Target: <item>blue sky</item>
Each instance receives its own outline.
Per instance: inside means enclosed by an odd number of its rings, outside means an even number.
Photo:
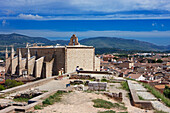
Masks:
[[[133,39],[141,40],[151,42],[160,45],[170,45],[170,0],[0,0],[0,33],[19,33],[24,34],[30,36],[36,36],[45,37],[53,40],[58,39],[69,39],[74,32],[80,39],[99,36],[120,37],[120,38]]]

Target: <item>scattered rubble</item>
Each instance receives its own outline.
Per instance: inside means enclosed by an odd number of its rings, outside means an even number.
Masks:
[[[91,77],[91,75],[82,75],[74,74],[70,76],[69,79],[87,79],[85,80],[94,79],[95,81],[96,78],[95,77]]]
[[[81,80],[73,80],[75,81],[70,81],[71,86],[72,85],[77,85],[85,83]]]
[[[113,93],[105,92],[104,94],[109,97],[114,99],[115,100],[122,101],[123,97],[122,98],[122,93],[120,91],[117,95],[117,93]]]

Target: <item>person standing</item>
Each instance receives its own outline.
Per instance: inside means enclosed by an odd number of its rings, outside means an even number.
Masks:
[[[80,70],[78,65],[76,68],[77,75],[78,73],[79,75]]]

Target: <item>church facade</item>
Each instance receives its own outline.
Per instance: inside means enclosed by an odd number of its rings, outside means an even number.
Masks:
[[[39,46],[35,45],[31,46],[28,45],[24,48],[17,48],[16,55],[13,48],[11,48],[11,56],[8,57],[8,52],[6,49],[6,73],[10,75],[29,75],[33,76],[37,78],[47,78],[56,75],[58,75],[59,70],[63,69],[65,74],[66,73],[74,72],[76,68],[76,66],[78,66],[84,70],[87,71],[100,71],[100,61],[95,55],[95,48],[92,46],[88,46],[80,45],[76,36],[77,35],[73,35],[70,40],[70,42],[68,46]]]

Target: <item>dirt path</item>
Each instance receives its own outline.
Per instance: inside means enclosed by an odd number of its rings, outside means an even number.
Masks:
[[[64,95],[61,101],[61,102],[56,103],[53,105],[46,107],[42,110],[39,110],[36,112],[41,113],[51,113],[55,112],[60,113],[98,113],[100,111],[105,111],[106,109],[101,108],[97,108],[93,107],[94,102],[93,104],[92,100],[95,99],[99,99],[97,98],[105,100],[110,101],[113,103],[117,102],[101,94],[91,93],[82,92],[78,91],[76,91],[74,92]],[[108,109],[111,110],[116,111],[120,111],[122,110],[114,109]]]

